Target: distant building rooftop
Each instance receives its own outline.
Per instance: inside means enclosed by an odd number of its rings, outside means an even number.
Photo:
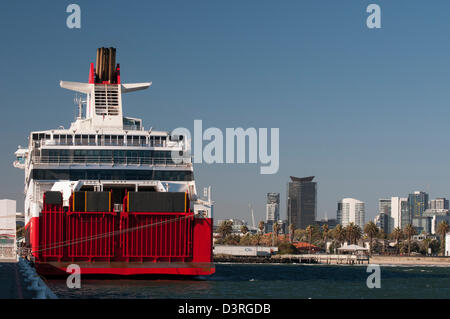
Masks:
[[[304,250],[319,251],[321,250],[320,247],[316,246],[315,245],[304,242],[294,242],[293,245],[299,250]]]
[[[290,176],[290,177],[293,182],[311,182],[313,180],[315,176],[303,177],[298,177]]]

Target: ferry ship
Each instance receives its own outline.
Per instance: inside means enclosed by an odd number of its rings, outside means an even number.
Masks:
[[[190,141],[181,135],[177,136],[165,131],[145,130],[141,119],[123,116],[122,94],[149,88],[152,83],[122,83],[115,48],[98,48],[96,64],[90,63],[89,79],[87,83],[60,81],[60,87],[86,95],[84,99],[77,98],[78,116],[68,129],[61,126],[55,129],[30,132],[27,148],[18,147],[14,166],[25,171],[25,200],[24,207],[26,230],[25,241],[38,272],[44,275],[66,274],[69,264],[79,265],[82,274],[134,275],[147,274],[184,275],[209,275],[215,272],[212,256],[213,203],[211,199],[211,187],[207,188],[201,198],[197,193],[190,150]]]

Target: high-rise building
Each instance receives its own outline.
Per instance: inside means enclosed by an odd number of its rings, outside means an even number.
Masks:
[[[314,176],[300,178],[291,176],[291,182],[288,183],[287,200],[287,208],[288,224],[293,224],[298,229],[304,229],[308,226],[314,224],[316,217],[317,195],[317,183],[313,182]]]
[[[379,199],[378,204],[378,215],[376,215],[380,218],[378,219],[379,223],[378,227],[384,231],[386,233],[390,233],[392,230],[393,223],[393,219],[391,217],[391,199],[383,198],[384,199]]]
[[[391,199],[379,199],[378,206],[378,213],[382,213],[389,214],[390,216],[391,210]]]
[[[273,225],[280,219],[279,212],[280,194],[278,193],[267,193],[266,214],[266,224],[265,231],[268,232],[272,232],[273,230]]]
[[[280,218],[279,214],[280,194],[278,193],[269,193],[267,194],[266,213],[266,221],[270,221],[279,220]]]
[[[429,197],[427,193],[419,191],[415,191],[414,193],[409,194],[408,198],[408,202],[412,218],[416,217],[420,217],[422,216],[424,211],[428,208],[428,197]]]
[[[408,202],[408,198],[398,197],[391,197],[391,216],[393,223],[392,227],[391,228],[391,233],[394,228],[398,228],[403,229],[405,228],[407,224],[411,223],[410,211],[409,209]]]
[[[345,227],[352,222],[362,228],[364,227],[365,221],[365,206],[364,202],[351,198],[345,198],[341,200],[342,207],[341,220],[341,226]]]
[[[435,198],[437,199],[430,200],[428,208],[431,209],[449,209],[449,200],[448,200],[445,198]]]
[[[419,191],[417,191],[408,195],[408,203],[412,224],[416,229],[418,233],[425,230],[426,232],[429,227],[427,227],[426,223],[428,220],[427,218],[423,218],[423,213],[428,207],[428,199],[429,197],[427,193]]]
[[[336,218],[337,224],[343,225],[342,224],[342,202],[338,202],[337,205],[337,209]]]
[[[375,217],[374,222],[378,228],[387,234],[391,233],[390,225],[392,224],[390,215],[384,212],[381,212]]]

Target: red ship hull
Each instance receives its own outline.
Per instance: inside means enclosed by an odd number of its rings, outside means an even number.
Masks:
[[[192,212],[169,213],[149,212],[68,212],[55,205],[45,205],[39,218],[32,218],[25,228],[35,261],[37,271],[44,275],[58,275],[67,274],[66,268],[73,263],[79,266],[82,274],[111,275],[183,275],[192,276],[213,274],[215,270],[212,258],[212,228],[213,222],[211,218],[196,218]]]

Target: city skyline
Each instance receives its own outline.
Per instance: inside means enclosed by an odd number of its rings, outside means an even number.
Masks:
[[[325,220],[336,220],[338,224],[346,225],[350,222],[348,216],[346,217],[347,221],[342,224],[342,205],[343,201],[362,204],[362,219],[355,223],[361,227],[371,221],[378,220],[381,213],[386,215],[393,221],[389,221],[389,227],[387,232],[391,233],[394,228],[403,228],[410,223],[421,230],[422,225],[415,225],[413,218],[414,212],[411,211],[408,201],[408,196],[416,194],[425,195],[427,199],[425,207],[422,214],[428,210],[449,210],[449,201],[446,197],[440,196],[434,198],[425,192],[416,190],[406,194],[407,197],[395,196],[391,196],[388,198],[378,198],[376,213],[373,218],[366,215],[367,210],[364,202],[354,198],[347,197],[337,201],[337,209],[334,216],[316,216],[315,222],[319,222]],[[269,198],[276,196],[281,203],[281,193],[270,192],[266,194],[266,215],[264,219],[261,219],[256,222],[263,221],[267,224],[269,214]],[[245,216],[240,215],[236,215],[226,220],[237,219],[249,223],[249,219]],[[279,221],[287,221],[289,226],[287,209],[284,214],[278,213]],[[411,214],[411,216],[405,216],[405,214]],[[287,194],[285,199],[288,200]],[[277,206],[278,212],[279,207]],[[349,210],[348,206],[346,209]],[[296,177],[291,177],[291,179]]]

